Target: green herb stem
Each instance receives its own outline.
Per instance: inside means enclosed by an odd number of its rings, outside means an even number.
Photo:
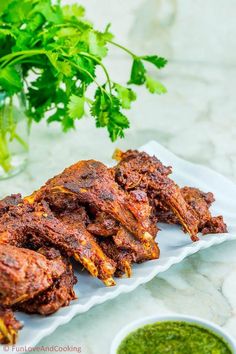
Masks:
[[[15,139],[22,145],[26,152],[27,151],[29,150],[29,146],[18,134],[14,133],[14,139]]]
[[[137,55],[125,47],[113,41],[109,40],[107,40],[107,42],[121,49],[126,52],[130,55],[131,55],[133,59],[139,58]]]
[[[11,153],[9,149],[9,143],[15,139],[22,145],[25,150],[28,150],[28,145],[16,132],[17,124],[14,119],[13,112],[13,99],[11,96],[9,103],[5,103],[6,106],[4,110],[3,106],[0,111],[0,165],[7,174],[12,168],[11,160],[12,158]]]
[[[10,153],[8,148],[7,133],[5,128],[4,119],[4,111],[3,106],[0,111],[0,164],[5,172],[9,172],[11,168],[11,158]]]
[[[9,151],[7,139],[5,134],[0,134],[0,164],[3,169],[6,173],[10,171],[12,167],[11,162],[11,156]]]
[[[16,57],[22,57],[24,58],[33,56],[41,54],[46,54],[46,51],[42,49],[38,50],[28,50],[16,52],[9,54],[6,55],[0,58],[0,63],[3,62],[0,67],[2,68],[3,67],[11,62],[11,60],[15,58]]]
[[[89,58],[93,60],[101,66],[106,76],[107,80],[107,81],[109,88],[110,94],[112,91],[112,86],[109,74],[106,68],[103,63],[99,59],[92,55],[87,53],[81,52],[78,54]]]
[[[102,92],[108,96],[110,99],[110,95],[107,92],[95,79],[91,73],[87,71],[87,70],[72,62],[71,61],[71,65],[75,67],[76,69],[77,67],[77,70],[81,71],[87,74],[93,81],[97,86],[98,87],[100,88]]]

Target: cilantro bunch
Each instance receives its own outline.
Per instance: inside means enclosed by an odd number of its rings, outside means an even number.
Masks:
[[[24,90],[26,95],[27,105],[27,115],[30,121],[38,122],[47,117],[47,123],[60,122],[64,132],[75,127],[75,121],[83,117],[87,105],[96,122],[96,126],[106,128],[112,141],[124,136],[124,129],[129,128],[129,120],[123,111],[130,108],[132,103],[136,98],[136,94],[129,86],[134,85],[145,85],[151,93],[161,94],[166,92],[165,86],[148,75],[145,65],[149,63],[160,69],[167,63],[166,59],[156,55],[148,56],[138,56],[122,46],[113,41],[113,36],[108,27],[102,32],[97,31],[90,22],[86,21],[84,8],[76,4],[61,6],[60,1],[42,0],[4,0],[0,7],[0,90],[5,92],[9,97]],[[113,82],[103,62],[108,53],[108,45],[114,45],[125,51],[131,56],[132,64],[130,77],[126,87]],[[99,66],[104,72],[104,82],[98,82],[96,73]],[[94,89],[93,97],[88,96],[88,89],[91,84]]]

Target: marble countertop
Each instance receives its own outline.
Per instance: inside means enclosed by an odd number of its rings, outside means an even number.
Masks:
[[[30,161],[25,171],[12,179],[0,182],[0,196],[15,192],[26,194],[39,187],[44,181],[75,161],[87,158],[95,158],[110,164],[112,153],[115,147],[126,148],[135,148],[151,140],[156,140],[180,156],[192,161],[204,164],[220,172],[236,182],[236,127],[235,118],[236,106],[235,95],[236,69],[230,66],[192,64],[181,62],[172,62],[162,74],[162,79],[168,88],[168,94],[162,97],[152,96],[143,89],[138,90],[139,98],[129,115],[131,120],[131,129],[127,131],[126,139],[112,144],[108,139],[105,131],[95,129],[93,119],[88,116],[80,121],[76,131],[61,135],[60,129],[56,126],[48,128],[43,124],[33,127],[31,138],[31,146]],[[125,294],[92,309],[88,312],[73,319],[70,323],[59,328],[52,334],[41,341],[40,345],[68,345],[81,346],[83,354],[107,354],[112,340],[119,329],[127,323],[144,316],[174,312],[203,317],[221,325],[236,337],[236,242],[229,242],[204,251],[192,256],[129,294]],[[123,59],[114,59],[112,63],[113,67],[113,75],[121,80],[125,75],[128,65]]]

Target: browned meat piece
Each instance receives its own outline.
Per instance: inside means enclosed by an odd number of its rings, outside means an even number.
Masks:
[[[134,190],[130,190],[129,193],[129,199],[128,203],[130,208],[135,216],[142,224],[145,229],[155,238],[157,234],[158,230],[157,223],[157,218],[153,210],[152,206],[151,206],[148,198],[147,193],[140,189],[136,189]]]
[[[11,206],[17,205],[22,202],[21,194],[13,194],[13,195],[5,197],[4,199],[0,200],[0,216],[1,216],[8,211],[10,206]]]
[[[68,168],[61,174],[48,181],[44,187],[27,199],[31,203],[37,203],[43,200],[47,202],[55,213],[66,212],[69,216],[69,211],[76,210],[78,204],[82,204],[91,209],[98,211],[107,215],[126,228],[141,241],[148,250],[156,247],[156,253],[160,252],[152,236],[149,231],[156,233],[157,227],[151,222],[150,215],[151,209],[147,197],[143,191],[137,192],[130,195],[121,189],[114,181],[114,173],[101,163],[93,160],[88,161],[82,161]],[[65,216],[63,216],[64,220],[65,223]]]
[[[98,238],[98,242],[100,246],[104,252],[107,256],[115,261],[116,265],[116,271],[115,275],[119,277],[123,275],[124,273],[127,277],[131,277],[132,273],[132,269],[131,265],[132,261],[132,253],[128,250],[122,249],[118,249],[118,248],[115,244],[112,238],[107,237],[105,238]]]
[[[155,213],[159,222],[170,224],[180,224],[180,222],[178,218],[168,206],[163,204],[160,200],[156,199],[154,202],[154,207]],[[184,231],[186,231],[185,229]]]
[[[114,285],[114,281],[112,277],[115,271],[114,264],[102,251],[95,241],[93,236],[83,227],[75,229],[58,220],[52,213],[46,204],[42,205],[41,204],[29,205],[26,202],[22,205],[11,207],[8,213],[4,214],[0,220],[0,243],[8,243],[19,247],[32,245],[37,247],[47,244],[56,248],[65,253],[69,256],[73,256],[76,260],[81,262],[86,269],[94,276],[98,276],[106,285]]]
[[[147,248],[142,246],[144,245],[138,240],[127,230],[123,228],[120,228],[117,234],[113,236],[113,239],[116,246],[120,249],[124,249],[130,251],[132,254],[132,261],[136,263],[138,263],[159,258],[160,252],[158,247],[153,247]]]
[[[113,218],[109,215],[103,212],[97,212],[96,217],[92,222],[88,224],[87,229],[90,232],[95,235],[99,236],[103,236],[108,237],[106,236],[111,236],[117,233],[119,228],[119,223]]]
[[[11,309],[4,308],[0,306],[0,344],[10,345],[15,344],[18,336],[18,331],[22,328],[22,324],[18,321],[16,319]]]
[[[157,219],[154,213],[153,214],[153,209],[150,205],[147,195],[144,191],[140,190],[134,190],[129,193],[129,197],[127,200],[127,206],[132,212],[135,217],[150,234],[155,238],[158,231],[157,223]],[[93,208],[90,212],[93,220],[87,225],[87,230],[96,235],[101,236],[111,236],[117,233],[119,228],[119,223],[112,217],[108,213],[98,211]]]
[[[49,260],[44,256],[36,252],[7,245],[0,244],[0,304],[6,306],[10,306],[25,301],[34,297],[39,293],[47,289],[52,285],[54,280],[60,277],[65,271],[66,267],[62,260],[59,258],[53,260]]]
[[[141,240],[145,242],[153,242],[151,235],[147,231],[142,223],[143,219],[137,219],[138,214],[134,215],[129,202],[129,196],[115,183],[114,178],[113,171],[108,169],[105,165],[97,161],[90,160],[88,161],[81,161],[66,169],[59,175],[48,181],[44,187],[27,199],[30,203],[46,200],[52,209],[61,210],[67,210],[75,209],[78,204],[92,205],[98,210],[108,214],[118,221],[132,233]]]
[[[160,255],[159,247],[149,247],[151,248],[144,247],[143,243],[132,235],[126,228],[120,227],[120,228],[116,235],[112,236],[112,241],[110,238],[100,239],[100,244],[105,253],[111,258],[117,262],[117,268],[116,275],[120,275],[124,272],[129,278],[133,272],[131,267],[132,263],[139,263],[144,262],[150,260],[158,259]]]
[[[214,200],[213,193],[205,193],[196,188],[189,187],[185,187],[181,189],[181,194],[190,207],[191,206],[194,211],[199,219],[199,226],[198,224],[199,232],[206,222],[211,219],[211,215],[209,209],[210,206]],[[158,216],[159,221],[168,223],[173,224],[178,224],[179,222],[177,217],[167,206],[162,204],[160,201],[156,201],[156,212]]]
[[[89,224],[90,220],[88,215],[84,207],[80,206],[79,206],[72,210],[70,210],[66,209],[62,211],[58,212],[53,212],[54,215],[62,222],[68,225],[72,228],[79,229],[83,224],[83,228],[87,226]]]
[[[69,305],[72,300],[76,299],[75,293],[73,289],[74,284],[76,284],[77,280],[75,276],[71,265],[68,260],[64,259],[64,261],[66,268],[63,274],[59,278],[55,279],[52,285],[46,290],[40,293],[33,298],[25,302],[20,303],[17,307],[17,309],[28,313],[38,313],[42,315],[49,315],[55,312],[62,307]],[[38,251],[46,257],[46,258],[51,260],[60,258],[60,253],[54,249],[43,248]]]
[[[203,235],[208,234],[225,233],[227,233],[227,225],[225,224],[222,216],[216,216],[218,217],[213,217],[205,223],[205,224],[202,230],[201,231]]]
[[[148,249],[136,238],[127,230],[126,230],[121,227],[117,234],[112,237],[98,237],[98,241],[105,254],[110,258],[114,260],[116,264],[116,271],[115,275],[119,277],[124,274],[128,277],[131,277],[132,273],[132,263],[138,263],[150,260],[159,258],[159,248]]]
[[[199,231],[204,234],[213,233],[223,233],[227,232],[227,228],[223,220],[222,216],[216,217],[212,217],[209,208],[214,201],[214,197],[211,192],[205,193],[196,188],[190,187],[185,187],[181,189],[181,193],[187,203],[191,206],[199,220]],[[176,217],[170,209],[159,202],[156,206],[156,210],[158,217],[158,221],[165,222],[171,224],[178,224],[179,222],[178,218]]]
[[[149,155],[143,152],[133,151],[130,150],[125,153],[120,153],[119,156],[121,160],[118,165],[114,167],[116,180],[125,190],[129,191],[139,189],[145,190],[152,205],[154,205],[156,199],[159,199],[162,203],[170,208],[178,218],[185,229],[191,236],[192,240],[194,241],[198,240],[197,234],[198,230],[198,219],[190,206],[185,201],[181,193],[179,187],[167,176],[171,171],[170,167],[165,167],[157,158],[149,156]]]
[[[187,195],[192,193],[197,195],[198,197],[202,197],[208,206],[209,208],[212,205],[215,200],[213,193],[209,192],[204,192],[197,188],[191,187],[183,187],[182,189],[181,187],[181,192],[186,199],[187,199]]]
[[[115,261],[117,269],[116,274],[117,276],[118,271],[125,272],[129,277],[131,273],[131,263],[159,258],[159,248],[155,242],[150,243],[149,247],[133,235],[126,229],[118,224],[114,219],[104,212],[99,212],[94,207],[89,210],[91,219],[95,217],[94,222],[87,225],[87,229],[96,236],[99,236],[99,243],[105,254],[110,258]],[[61,212],[60,214],[56,214],[59,219],[65,223],[81,228],[82,227],[86,227],[89,218],[83,217],[82,219],[78,213],[78,209]],[[150,208],[149,203],[147,208],[142,211],[141,206],[146,203],[148,203],[145,192],[139,191],[139,201],[140,205],[135,212],[140,214],[140,219],[142,216],[145,223],[145,214],[147,216],[150,212]],[[154,233],[154,237],[157,231],[156,220],[153,219],[156,226],[151,225],[151,221],[146,223],[146,227],[149,227],[149,231]],[[107,238],[109,236],[113,236],[114,243],[111,239],[103,243],[101,235]],[[134,192],[134,202],[136,201],[137,197]]]
[[[128,278],[132,275],[132,263],[140,263],[145,261],[159,258],[160,252],[158,247],[146,248],[142,242],[135,237],[127,230],[122,227],[121,226],[117,233],[111,237],[104,237],[106,238],[98,237],[99,243],[105,254],[115,261],[117,265],[116,276],[121,276],[124,272]]]
[[[212,193],[205,193],[196,188],[186,187],[185,187],[181,189],[181,193],[183,196],[185,200],[193,209],[197,215],[197,216],[199,220],[199,230],[201,230],[205,223],[211,219],[211,214],[209,210],[209,207],[214,200]]]

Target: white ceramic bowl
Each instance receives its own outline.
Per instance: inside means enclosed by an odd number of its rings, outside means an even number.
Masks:
[[[190,323],[194,323],[201,326],[206,328],[217,334],[224,339],[231,349],[233,353],[236,353],[236,341],[223,329],[219,326],[211,322],[201,318],[189,316],[178,314],[174,314],[172,315],[158,316],[154,316],[143,318],[129,324],[120,330],[114,339],[111,346],[110,354],[117,354],[117,350],[120,344],[125,337],[131,332],[147,324],[151,324],[156,322],[165,321],[184,321]]]

